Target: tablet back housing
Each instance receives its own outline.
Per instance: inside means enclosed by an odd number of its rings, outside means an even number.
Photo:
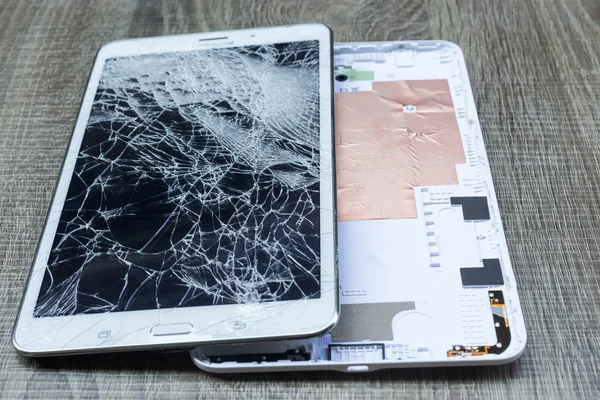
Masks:
[[[339,43],[335,46],[336,144],[341,315],[339,322],[329,334],[305,340],[199,347],[190,352],[195,363],[202,370],[220,373],[295,370],[333,370],[363,372],[386,368],[503,364],[514,360],[524,351],[526,332],[478,118],[462,51],[454,44],[442,41]]]

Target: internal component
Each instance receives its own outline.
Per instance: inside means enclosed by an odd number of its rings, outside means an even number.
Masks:
[[[390,219],[412,219],[418,217],[414,194],[414,186],[455,185],[459,183],[455,165],[466,163],[465,154],[452,98],[451,89],[447,80],[434,80],[405,80],[370,82],[368,88],[361,88],[358,81],[351,84],[337,84],[341,91],[336,94],[336,168],[339,221],[354,221]],[[354,76],[346,70],[345,74],[351,82]],[[341,92],[342,85],[351,91]]]
[[[483,267],[463,268],[460,269],[461,277],[463,286],[500,286],[504,284],[504,281],[501,267],[499,259],[496,258],[492,259],[482,259]]]
[[[329,360],[341,362],[371,362],[385,360],[385,344],[379,343],[370,343],[366,344],[329,344]]]
[[[348,78],[351,82],[358,81],[374,81],[374,71],[358,70],[351,68],[346,68],[340,67],[335,69],[335,73],[336,75],[335,79],[340,82],[348,81]]]
[[[283,353],[246,354],[239,354],[215,356],[207,356],[210,363],[222,363],[226,362],[249,363],[274,362],[283,360],[292,361],[309,361],[311,357],[309,353],[304,349],[297,349],[293,350],[289,350]]]
[[[465,221],[482,221],[490,219],[490,214],[488,204],[487,197],[483,196],[476,196],[472,197],[451,197],[450,201],[452,205],[461,205],[462,207],[463,217]]]
[[[502,291],[489,291],[490,304],[494,322],[497,339],[497,344],[486,346],[473,346],[455,345],[452,350],[447,351],[448,357],[471,356],[479,356],[487,354],[501,354],[507,349],[511,341],[511,336],[504,299]]]
[[[401,312],[415,309],[415,302],[390,302],[388,303],[346,304],[341,304],[341,309],[340,318],[336,326],[331,333],[333,342],[349,342],[372,341],[389,341],[393,340],[393,333],[392,322],[394,317]]]

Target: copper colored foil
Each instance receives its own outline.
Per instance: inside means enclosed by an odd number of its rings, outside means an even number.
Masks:
[[[416,218],[416,207],[413,192],[413,186],[444,185],[458,184],[458,180],[455,165],[465,163],[464,151],[447,80],[412,80],[410,81],[374,82],[370,92],[345,92],[336,94],[336,145],[338,216],[339,221],[378,219]],[[403,106],[416,105],[416,113],[404,113]]]

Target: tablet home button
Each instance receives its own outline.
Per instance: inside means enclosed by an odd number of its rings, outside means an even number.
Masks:
[[[165,324],[155,325],[151,330],[151,334],[154,336],[177,335],[186,334],[190,333],[193,327],[191,323],[177,323],[175,324]]]

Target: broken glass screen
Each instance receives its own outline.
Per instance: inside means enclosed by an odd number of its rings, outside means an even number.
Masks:
[[[292,300],[320,297],[319,149],[320,145],[319,105],[319,41],[300,42],[144,55],[106,59],[63,209],[33,315],[41,317],[165,308]]]

